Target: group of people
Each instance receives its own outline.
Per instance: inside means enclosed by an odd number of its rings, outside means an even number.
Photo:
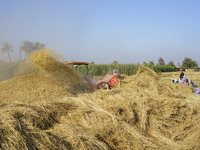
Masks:
[[[194,94],[195,95],[196,95],[200,94],[200,88],[196,85],[194,85],[194,80],[190,78],[187,79],[184,73],[182,72],[180,75],[179,80],[175,79],[172,79],[173,84],[174,83],[178,83],[186,85],[187,82],[188,86],[192,85],[193,88],[192,91]]]

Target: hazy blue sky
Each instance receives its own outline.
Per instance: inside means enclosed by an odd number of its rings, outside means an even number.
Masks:
[[[170,61],[174,61],[175,65],[182,62],[185,57],[191,58],[200,64],[200,0],[0,0],[0,49],[5,41],[13,45],[14,51],[11,55],[13,59],[19,58],[19,49],[23,41],[28,40],[32,42],[40,42],[64,55],[66,61],[83,61],[99,63],[112,63],[115,59],[120,63],[140,63],[152,61],[156,64],[160,56],[164,59],[166,64]],[[5,59],[9,56],[0,54]]]

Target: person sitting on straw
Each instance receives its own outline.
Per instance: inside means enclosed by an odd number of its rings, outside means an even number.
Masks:
[[[193,95],[197,95],[200,94],[200,88],[196,85],[195,84],[192,90],[192,92],[195,94]]]
[[[187,82],[189,87],[192,83],[192,87],[194,87],[194,80],[190,78],[188,79],[186,79],[186,84]]]

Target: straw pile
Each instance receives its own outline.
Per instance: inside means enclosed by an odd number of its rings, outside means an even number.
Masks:
[[[60,62],[53,57],[54,55],[54,53],[49,49],[47,48],[40,51],[37,51],[30,56],[31,60],[42,70],[47,73],[52,77],[50,78],[56,81],[56,82],[60,84],[64,87],[71,91],[71,93],[75,94],[83,92],[91,92],[92,90],[90,86],[77,74],[71,68]]]
[[[163,82],[156,73],[149,69],[142,66],[135,77],[131,77],[133,80],[119,89],[114,89],[111,91],[96,91],[95,93],[85,96],[81,94],[80,98],[85,100],[90,107],[97,108],[102,113],[104,112],[109,114],[114,118],[113,122],[117,119],[117,123],[112,123],[103,122],[103,126],[100,121],[98,126],[91,126],[97,131],[101,130],[100,132],[106,143],[110,143],[114,149],[200,149],[200,130],[198,129],[200,118],[199,112],[200,100],[199,96],[193,96],[189,87],[178,85],[180,84],[167,83]],[[112,134],[108,136],[107,130],[109,130]],[[92,118],[89,122],[94,122]]]
[[[181,149],[200,149],[200,128],[199,130],[200,118],[199,108],[200,104],[200,97],[192,95],[190,88],[176,84],[164,82],[156,73],[149,69],[144,67],[139,68],[137,75],[126,78],[124,82],[120,88],[117,87],[111,90],[98,90],[93,93],[82,93],[87,88],[78,75],[55,60],[47,53],[43,51],[33,55],[32,59],[42,70],[50,74],[50,78],[39,76],[23,76],[11,79],[0,83],[1,89],[5,89],[4,93],[9,93],[9,90],[14,91],[18,82],[24,82],[20,91],[23,96],[15,96],[12,101],[8,96],[1,100],[0,135],[0,145],[2,149],[97,149],[105,149],[109,150],[114,149]],[[71,91],[75,86],[73,82],[68,84],[70,90],[63,90],[66,89],[62,82],[67,76],[68,82],[76,80],[80,81],[81,87],[78,91],[74,92],[76,96]],[[40,91],[46,83],[45,90],[49,94],[44,94],[36,89]],[[34,78],[36,82],[31,87],[25,86],[25,81],[29,86]],[[51,90],[51,86],[59,93],[54,95],[53,90]],[[35,100],[31,97],[41,97],[40,100]],[[31,95],[29,91],[36,93]],[[20,94],[15,91],[14,95]],[[28,94],[31,100],[28,99]]]
[[[44,100],[53,101],[57,99],[63,98],[65,96],[72,96],[73,94],[65,88],[59,84],[52,80],[46,77],[34,75],[24,75],[26,76],[21,76],[7,80],[0,82],[0,103],[5,103],[20,102],[28,104],[38,102],[43,102]]]

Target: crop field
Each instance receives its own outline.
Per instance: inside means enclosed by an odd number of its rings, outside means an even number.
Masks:
[[[134,75],[129,75],[121,74],[125,80],[120,80],[120,84],[110,90],[100,90],[92,91],[91,87],[76,73],[69,67],[54,58],[52,53],[47,49],[45,49],[34,53],[30,56],[30,60],[25,68],[29,68],[27,75],[23,73],[27,71],[22,69],[23,76],[19,70],[16,77],[0,82],[0,124],[0,145],[1,149],[12,149],[17,150],[26,149],[38,149],[42,150],[51,149],[64,149],[69,150],[73,149],[82,150],[92,149],[113,150],[137,149],[154,150],[161,150],[165,149],[170,150],[196,150],[200,149],[200,95],[193,95],[191,86],[177,84],[171,82],[173,78],[178,79],[181,72],[166,72],[158,74],[152,70],[144,66],[140,66]],[[184,72],[187,78],[193,78],[196,85],[200,86],[200,72],[188,72]]]
[[[90,64],[89,66],[89,70],[88,75],[91,79],[94,76],[105,76],[107,72],[108,73],[112,73],[113,70],[116,69],[118,70],[120,74],[130,75],[134,75],[136,74],[138,69],[140,65],[130,64]],[[153,70],[157,73],[166,72],[171,72],[176,70],[176,68],[171,66],[149,66],[149,68]],[[80,74],[85,75],[86,75],[86,67],[84,66],[78,66],[77,69]]]

